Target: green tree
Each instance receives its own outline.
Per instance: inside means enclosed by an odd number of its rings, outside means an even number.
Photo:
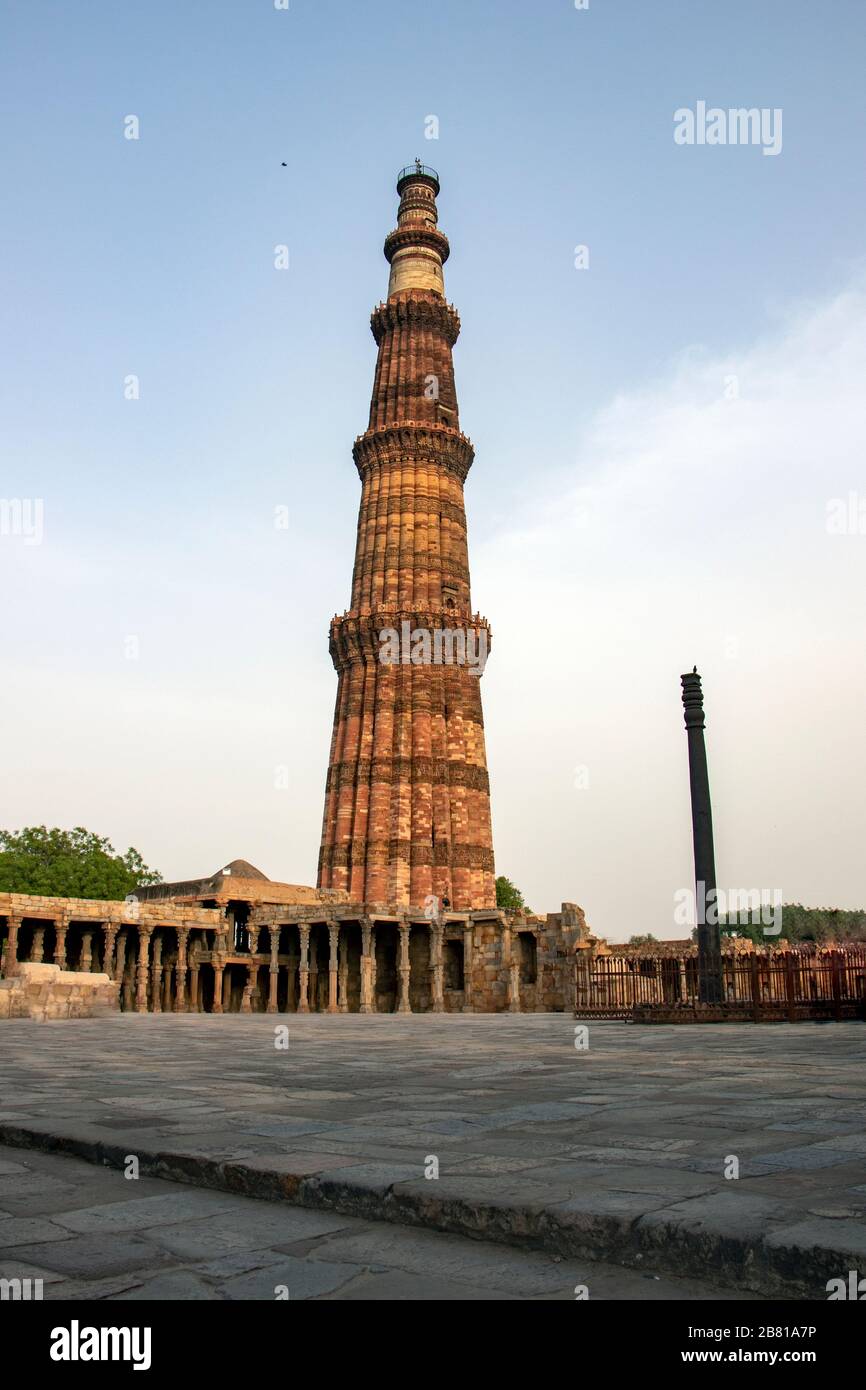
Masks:
[[[69,831],[37,825],[17,831],[0,830],[0,891],[49,896],[83,898],[120,901],[133,892],[136,886],[161,882],[161,875],[146,866],[137,849],[129,848],[124,855],[118,854],[108,840],[79,826]]]
[[[531,910],[526,904],[523,895],[510,879],[504,876],[499,876],[496,880],[496,905],[500,910],[511,911],[522,911],[528,915],[532,915]]]
[[[645,935],[634,935],[629,938],[628,944],[638,946],[648,945],[656,942],[657,940],[653,934],[647,934]]]
[[[813,941],[820,944],[849,940],[866,941],[866,911],[823,908],[808,908],[798,903],[783,905],[781,909],[782,921],[781,936],[791,941]]]
[[[759,946],[772,945],[782,939],[790,943],[811,942],[819,944],[848,941],[866,941],[866,911],[805,907],[801,904],[782,904],[781,909],[781,932],[777,935],[768,935],[761,921],[751,923],[741,922],[733,915],[729,921],[722,915],[719,921],[720,933],[723,938],[733,936],[751,940]],[[697,940],[697,929],[693,929],[692,939]]]

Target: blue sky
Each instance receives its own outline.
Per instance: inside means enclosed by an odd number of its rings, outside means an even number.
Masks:
[[[863,560],[866,538],[823,554],[825,500],[863,485],[855,382],[841,401],[827,393],[828,349],[852,339],[830,383],[836,392],[860,349],[866,8],[852,0],[729,0],[726,4],[593,0],[585,13],[566,0],[370,1],[292,0],[287,13],[266,0],[35,5],[7,0],[2,9],[0,274],[6,327],[2,382],[2,496],[45,499],[45,543],[29,548],[3,537],[6,736],[10,738],[0,824],[84,822],[179,878],[243,854],[276,878],[313,881],[335,682],[326,643],[328,617],[348,604],[358,493],[350,442],[365,426],[376,353],[367,318],[388,285],[381,245],[396,216],[395,172],[417,154],[441,172],[440,220],[453,245],[445,285],[464,322],[455,357],[462,423],[478,452],[467,490],[476,605],[492,620],[495,646],[485,682],[498,863],[541,909],[577,897],[603,935],[627,935],[632,899],[614,885],[635,753],[602,736],[611,706],[603,675],[632,685],[624,716],[672,775],[658,794],[665,811],[632,809],[624,840],[656,864],[678,845],[639,908],[664,936],[670,884],[688,882],[685,746],[677,710],[679,670],[700,662],[756,788],[779,774],[759,725],[769,659],[797,592],[796,549],[814,541],[815,629],[802,624],[783,687],[808,703],[789,712],[796,755],[821,762],[819,658],[860,680]],[[743,795],[718,772],[717,820],[730,883],[781,884],[788,898],[866,906],[866,887],[843,837],[859,797],[857,753],[825,784],[802,786],[798,825],[840,813],[842,842],[791,852],[791,826],[779,826],[752,867]],[[763,384],[755,456],[770,463],[738,479],[742,420],[712,477],[664,468],[679,453],[667,427],[704,410],[698,442],[719,438],[706,383],[714,363],[737,374],[746,362]],[[783,109],[783,151],[774,158],[753,147],[677,147],[672,113],[698,102]],[[788,391],[807,415],[802,465],[789,476],[776,455]],[[620,500],[607,530],[594,514],[564,525],[583,489]],[[556,782],[561,761],[599,767],[594,800]],[[712,591],[705,609],[683,617],[679,574],[692,589],[697,564]],[[738,606],[731,589],[778,544],[777,595],[761,567]],[[528,701],[557,743],[526,737]],[[734,672],[724,642],[742,631],[745,652]],[[290,767],[291,794],[273,792],[273,766]],[[274,532],[274,506],[289,506],[289,531]],[[273,247],[289,246],[290,270],[274,270]],[[657,596],[631,636],[630,620],[649,593]],[[123,399],[127,375],[140,377],[140,400]],[[123,139],[127,115],[139,116],[140,140]],[[589,246],[589,270],[574,269],[575,245]],[[665,437],[648,459],[641,444],[653,430]],[[841,624],[828,653],[826,612]],[[439,139],[425,140],[427,116],[439,118]],[[724,550],[708,565],[700,541]]]

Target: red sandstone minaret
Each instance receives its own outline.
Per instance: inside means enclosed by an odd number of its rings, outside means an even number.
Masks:
[[[384,253],[391,266],[388,299],[374,310],[370,323],[379,350],[368,427],[352,451],[362,485],[350,611],[331,621],[330,648],[339,679],[325,800],[318,886],[347,890],[353,901],[422,908],[431,896],[448,899],[456,910],[495,907],[495,882],[480,677],[489,642],[487,621],[472,614],[463,485],[475,452],[460,430],[451,352],[461,327],[456,312],[445,300],[442,267],[449,254],[449,242],[437,226],[438,175],[418,162],[400,173],[398,227],[386,237]]]

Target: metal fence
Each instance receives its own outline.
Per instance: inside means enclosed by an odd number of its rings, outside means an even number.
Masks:
[[[667,1017],[683,1021],[714,1016],[747,1021],[793,1021],[806,1018],[866,1018],[866,947],[812,950],[760,951],[722,955],[722,1000],[711,1006],[699,1002],[697,956],[601,956],[589,961],[578,959],[575,968],[575,1016],[583,1018],[648,1019]]]

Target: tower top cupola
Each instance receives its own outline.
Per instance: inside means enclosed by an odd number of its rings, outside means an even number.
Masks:
[[[444,297],[444,284],[442,268],[450,252],[448,240],[438,228],[438,212],[435,199],[441,188],[437,172],[417,160],[401,170],[397,180],[397,190],[400,196],[397,227],[385,240],[384,253],[391,266],[388,294],[389,299],[408,290],[427,290]]]

